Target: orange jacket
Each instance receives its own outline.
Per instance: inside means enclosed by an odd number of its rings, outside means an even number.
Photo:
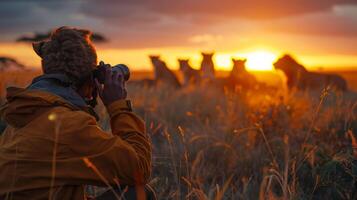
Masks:
[[[86,112],[75,107],[60,97],[44,91],[15,88],[8,88],[7,103],[1,108],[0,113],[3,119],[7,122],[8,126],[0,138],[0,199],[5,198],[14,200],[21,199],[66,199],[84,199],[84,185],[97,185],[101,186],[121,184],[134,185],[141,185],[146,183],[151,173],[151,146],[145,131],[143,121],[133,113],[123,110],[125,101],[119,100],[106,107],[111,119],[112,134],[104,132],[98,125],[94,117]]]

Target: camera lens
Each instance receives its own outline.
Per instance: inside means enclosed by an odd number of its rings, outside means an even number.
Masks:
[[[113,66],[112,70],[113,72],[116,71],[120,72],[124,77],[124,80],[127,81],[130,79],[130,72],[129,68],[126,65],[122,64],[118,64],[114,66]]]
[[[116,71],[117,72],[123,75],[125,81],[128,81],[130,77],[130,71],[128,67],[126,65],[122,64],[117,64],[111,68],[112,72]],[[98,83],[104,84],[105,80],[105,67],[99,65],[97,69],[93,71],[93,76],[100,82]]]

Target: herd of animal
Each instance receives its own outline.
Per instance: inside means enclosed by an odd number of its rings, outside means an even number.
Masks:
[[[248,72],[245,65],[247,60],[245,59],[238,59],[232,58],[232,69],[227,77],[218,77],[216,71],[215,65],[213,61],[214,53],[202,53],[202,59],[200,69],[196,69],[191,66],[188,59],[178,59],[179,66],[179,70],[184,80],[181,83],[176,75],[159,56],[149,56],[154,70],[154,80],[146,79],[140,82],[151,86],[161,84],[178,88],[190,85],[197,85],[208,84],[216,86],[221,86],[229,89],[233,89],[237,87],[245,89],[266,88],[265,84],[258,81],[253,74]],[[290,55],[284,55],[273,64],[275,69],[282,71],[285,75],[287,88],[291,90],[293,89],[302,90],[320,90],[327,87],[333,88],[340,91],[347,91],[348,89],[346,80],[339,75],[313,72],[308,71],[303,65],[298,62]],[[22,64],[11,58],[5,57],[0,57],[0,71],[24,70],[26,68]]]
[[[190,64],[188,59],[178,59],[179,69],[183,77],[183,82],[181,83],[175,73],[169,69],[165,62],[158,56],[149,56],[154,70],[154,80],[151,80],[150,84],[163,84],[175,87],[184,87],[188,85],[212,84],[229,88],[234,88],[238,86],[244,89],[252,89],[266,84],[258,82],[253,74],[249,73],[246,69],[246,59],[238,59],[232,58],[232,65],[234,66],[227,77],[217,77],[215,66],[213,60],[214,53],[202,53],[202,60],[200,69],[194,69]],[[290,89],[305,90],[320,90],[327,87],[333,88],[340,91],[347,91],[347,81],[339,75],[335,74],[329,74],[313,72],[308,71],[304,66],[300,64],[290,55],[284,55],[273,64],[276,70],[280,70],[285,74],[287,87]]]

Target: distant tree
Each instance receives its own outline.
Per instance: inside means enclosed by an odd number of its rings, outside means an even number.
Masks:
[[[92,41],[97,42],[107,42],[108,40],[102,35],[98,33],[93,33],[91,37]]]
[[[0,55],[0,73],[1,71],[16,70],[21,70],[25,69],[25,66],[14,59],[9,57],[1,57]]]
[[[50,37],[51,32],[50,31],[46,33],[35,33],[31,35],[25,35],[20,37],[15,40],[18,42],[37,42],[46,39]],[[108,41],[104,36],[99,33],[93,33],[91,37],[92,41],[95,42],[106,42]]]
[[[49,38],[50,34],[50,32],[46,33],[36,33],[32,35],[28,35],[22,36],[16,39],[17,42],[35,42],[43,40]]]

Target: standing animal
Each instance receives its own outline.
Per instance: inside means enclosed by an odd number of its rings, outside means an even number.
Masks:
[[[246,66],[245,66],[247,59],[236,59],[232,58],[233,67],[231,72],[230,75],[232,77],[243,84],[244,85],[251,86],[255,86],[253,85],[257,84],[257,81],[254,75],[253,75],[246,70]]]
[[[250,89],[248,88],[252,88],[258,84],[258,83],[254,75],[253,75],[246,70],[245,65],[247,60],[245,59],[236,59],[232,58],[233,67],[231,73],[230,71],[229,80],[229,84],[232,85],[239,85],[243,88]]]
[[[215,77],[215,70],[213,61],[213,57],[214,53],[202,53],[203,58],[201,63],[201,67],[200,69],[202,78],[204,79],[213,80]]]
[[[345,79],[338,75],[334,74],[326,74],[311,72],[307,71],[304,66],[298,63],[294,58],[289,55],[285,55],[277,60],[274,64],[274,68],[278,70],[282,70],[287,78],[287,85],[289,89],[296,88],[300,90],[320,90],[329,86],[330,86],[338,90],[345,91],[347,90],[347,83]]]
[[[179,64],[179,68],[183,75],[184,83],[184,85],[187,85],[191,83],[198,83],[200,80],[200,71],[192,68],[189,63],[189,60],[187,59],[178,59]]]
[[[154,71],[155,81],[159,83],[164,83],[171,86],[175,87],[179,87],[181,86],[179,81],[176,76],[167,66],[165,62],[161,60],[159,56],[149,56],[151,61],[154,68]]]

